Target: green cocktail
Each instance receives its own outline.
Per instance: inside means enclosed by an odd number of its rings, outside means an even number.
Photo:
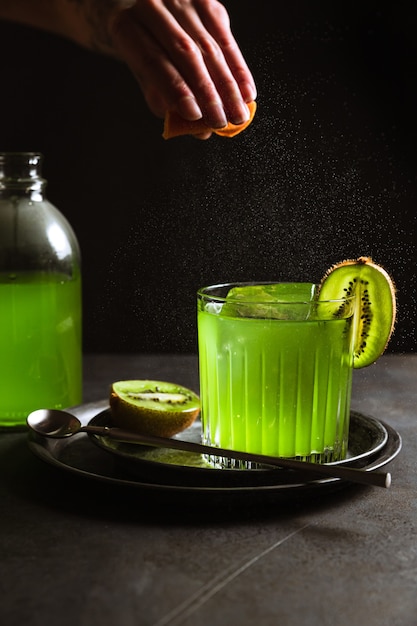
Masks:
[[[316,286],[309,283],[282,284],[274,285],[265,283],[256,286],[245,284],[236,285],[230,284],[207,287],[198,291],[198,324],[201,412],[204,443],[214,446],[270,455],[298,458],[320,462],[329,462],[343,459],[347,453],[353,361],[352,325],[354,297],[328,302],[318,300]]]

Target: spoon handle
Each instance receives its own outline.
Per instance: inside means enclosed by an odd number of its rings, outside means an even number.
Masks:
[[[206,454],[214,456],[220,456],[230,459],[247,461],[305,472],[310,478],[317,479],[322,476],[337,478],[351,482],[388,488],[391,484],[391,473],[370,471],[338,465],[315,463],[290,459],[230,450],[182,440],[145,435],[122,430],[114,427],[85,426],[80,430],[93,434],[110,437],[119,441],[130,442],[156,447],[181,450],[199,454]]]

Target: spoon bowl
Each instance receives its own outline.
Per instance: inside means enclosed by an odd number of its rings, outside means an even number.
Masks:
[[[82,429],[82,425],[80,421],[76,416],[62,410],[40,409],[30,413],[27,419],[27,423],[30,428],[37,433],[43,436],[55,438],[60,438],[69,437],[77,433]]]
[[[177,449],[199,454],[222,456],[226,458],[253,462],[274,468],[279,467],[304,472],[307,480],[313,480],[324,476],[341,479],[346,481],[388,488],[391,484],[391,473],[376,471],[368,471],[357,468],[331,464],[322,464],[231,450],[182,440],[152,436],[124,430],[115,427],[87,425],[83,426],[77,417],[65,411],[54,409],[39,409],[29,414],[27,418],[27,425],[31,430],[44,437],[59,438],[70,437],[78,433],[84,432],[101,436],[106,436],[121,441],[163,448]]]

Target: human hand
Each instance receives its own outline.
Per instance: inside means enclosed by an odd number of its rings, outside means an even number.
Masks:
[[[217,0],[136,0],[131,6],[115,13],[109,27],[110,41],[117,56],[126,62],[138,81],[150,110],[158,117],[163,117],[168,110],[174,110],[185,119],[191,121],[203,118],[209,128],[222,128],[230,121],[235,124],[243,123],[250,116],[246,104],[256,98],[255,83],[236,41],[231,33],[229,16],[224,6]],[[209,130],[198,137],[205,140],[212,134]],[[126,0],[119,3],[126,6]]]

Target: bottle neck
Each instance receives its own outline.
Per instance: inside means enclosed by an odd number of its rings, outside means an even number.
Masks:
[[[42,178],[41,173],[42,161],[43,157],[40,153],[28,152],[0,152],[0,197],[4,198],[21,197],[26,197],[32,200],[42,200],[45,187],[46,187],[46,180]]]

